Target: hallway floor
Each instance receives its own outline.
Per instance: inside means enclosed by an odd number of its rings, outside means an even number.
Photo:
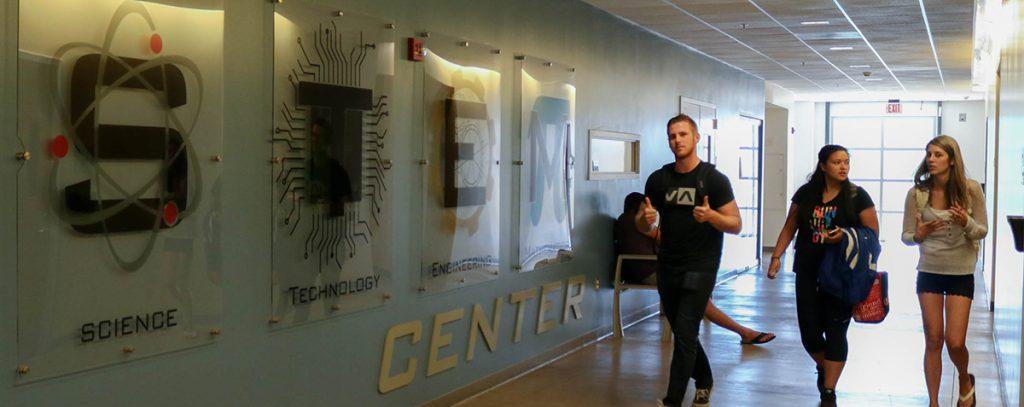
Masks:
[[[711,404],[719,406],[818,406],[814,366],[802,348],[796,323],[793,273],[783,272],[777,280],[768,280],[759,269],[742,274],[718,286],[713,294],[716,305],[739,322],[752,328],[776,333],[777,339],[765,345],[740,345],[738,335],[704,321],[700,338],[709,355],[715,378],[715,386]],[[660,341],[659,318],[648,318],[627,329],[625,338],[608,337],[548,365],[466,401],[460,406],[654,406],[667,384],[671,345]],[[928,399],[921,365],[924,345],[920,312],[914,289],[915,271],[902,272],[882,266],[890,272],[891,311],[885,322],[876,326],[852,323],[849,333],[850,357],[837,390],[840,406],[927,406]],[[992,336],[991,314],[987,310],[988,299],[979,283],[969,328],[968,347],[971,353],[971,371],[977,378],[978,406],[1001,406]],[[945,354],[940,399],[942,406],[955,406],[955,370]],[[688,406],[693,394],[692,381],[684,404]]]

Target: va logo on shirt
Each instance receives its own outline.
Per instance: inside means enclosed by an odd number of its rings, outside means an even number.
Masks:
[[[694,206],[695,204],[696,188],[677,188],[674,190],[666,193],[665,200],[667,204],[683,205]]]

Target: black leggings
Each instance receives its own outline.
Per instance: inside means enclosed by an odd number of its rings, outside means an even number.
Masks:
[[[796,289],[797,311],[802,343],[807,353],[818,353],[823,352],[825,360],[839,362],[846,362],[848,353],[847,333],[852,313],[852,306],[846,305],[841,299],[825,292],[819,287],[816,269],[797,270]]]

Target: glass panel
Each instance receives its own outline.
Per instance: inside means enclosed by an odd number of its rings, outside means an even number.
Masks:
[[[917,169],[924,157],[925,153],[923,150],[919,151],[885,150],[883,157],[883,175],[888,180],[912,180]]]
[[[636,172],[634,161],[634,154],[636,142],[624,140],[617,140],[594,138],[591,141],[591,170],[593,173],[602,172],[611,173]]]
[[[303,2],[286,2],[275,5],[274,119],[276,128],[271,149],[274,165],[272,176],[273,264],[272,319],[279,328],[379,306],[386,301],[391,269],[390,174],[391,123],[390,112],[395,53],[392,30],[385,28],[388,21],[347,12],[337,17],[334,9],[309,5]]]
[[[576,90],[573,84],[574,70],[566,66],[524,56],[517,64],[521,109],[520,157],[523,163],[520,169],[518,267],[522,271],[530,271],[539,265],[561,262],[571,258],[572,245],[570,232],[572,225],[575,96]]]
[[[841,145],[847,148],[877,148],[881,147],[881,118],[833,118],[833,144]]]
[[[752,208],[756,206],[757,199],[756,180],[748,179],[737,179],[732,182],[733,191],[737,205],[742,208]]]
[[[880,237],[887,243],[900,243],[901,241],[903,213],[884,213],[879,215]]]
[[[854,150],[850,152],[850,179],[857,183],[857,180],[872,179],[876,180],[881,178],[881,151],[875,150]]]
[[[22,0],[19,7],[18,138],[33,155],[18,172],[17,355],[19,363],[30,366],[30,373],[17,377],[23,383],[210,343],[216,338],[208,333],[222,323],[220,164],[209,158],[223,153],[223,12],[219,1],[140,2],[119,0]]]
[[[885,182],[883,185],[883,195],[881,208],[885,211],[903,212],[906,196],[909,189],[913,186],[913,182]],[[876,206],[878,203],[876,200]]]
[[[501,104],[499,62],[493,46],[431,33],[431,37],[423,39],[426,52],[424,60],[416,69],[423,95],[423,145],[424,171],[422,211],[421,291],[431,293],[453,289],[497,278],[499,269],[500,189]]]
[[[890,148],[911,148],[924,149],[927,143],[938,134],[935,133],[936,117],[886,117],[883,122],[883,128],[885,140],[885,147]]]
[[[876,205],[880,211],[881,208],[879,199],[881,198],[881,182],[853,181],[856,184],[861,187],[865,190]]]

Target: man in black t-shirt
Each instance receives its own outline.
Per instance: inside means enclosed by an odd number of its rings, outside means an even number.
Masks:
[[[652,173],[647,180],[645,191],[646,199],[636,219],[636,226],[643,233],[660,227],[661,243],[658,258],[657,282],[661,303],[674,335],[673,352],[667,396],[660,401],[667,406],[681,406],[689,378],[693,376],[697,389],[692,406],[708,406],[713,380],[707,357],[697,338],[702,318],[715,283],[722,252],[724,233],[738,234],[742,226],[738,208],[728,178],[710,164],[701,162],[696,153],[696,146],[700,139],[696,124],[689,116],[682,114],[670,119],[667,125],[668,143],[675,156],[675,162],[668,164]]]

